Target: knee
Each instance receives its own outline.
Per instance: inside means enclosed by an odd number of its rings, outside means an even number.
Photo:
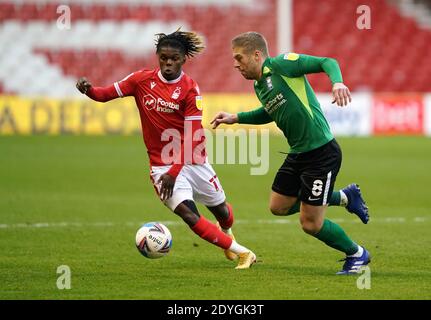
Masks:
[[[186,200],[181,203],[177,206],[173,212],[182,218],[185,223],[187,224],[191,227],[195,225],[199,219],[199,215],[198,211],[194,202],[190,200]]]
[[[320,231],[321,227],[317,221],[305,219],[301,218],[300,220],[301,226],[304,232],[311,235],[315,235],[316,234]]]
[[[270,210],[273,215],[279,216],[283,216],[287,215],[287,214],[289,210],[288,208],[284,208],[279,206],[271,205],[270,206]]]
[[[215,211],[213,212],[216,216],[221,218],[224,219],[228,219],[229,217],[229,209],[227,203],[224,203],[220,205],[216,207],[215,206]]]

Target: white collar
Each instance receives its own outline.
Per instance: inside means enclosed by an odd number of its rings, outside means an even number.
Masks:
[[[177,78],[173,80],[169,80],[165,79],[161,72],[161,70],[158,71],[158,76],[159,78],[162,82],[171,84],[174,83],[178,83],[181,79],[184,74],[184,73],[182,70],[181,73],[178,78]]]

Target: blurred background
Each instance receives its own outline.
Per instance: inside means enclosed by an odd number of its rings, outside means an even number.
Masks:
[[[354,93],[354,103],[344,111],[331,107],[329,94],[331,85],[325,74],[310,75],[309,79],[316,91],[322,94],[319,98],[336,134],[346,135],[395,134],[431,134],[429,96],[431,89],[431,0],[371,0],[367,1],[317,0],[123,0],[114,1],[86,0],[0,0],[0,134],[59,133],[92,134],[140,132],[133,99],[117,100],[100,111],[100,105],[74,99],[82,97],[74,86],[78,77],[85,76],[96,86],[108,85],[141,68],[153,68],[157,66],[153,35],[160,32],[171,33],[180,26],[185,30],[195,30],[205,37],[207,48],[205,52],[187,63],[184,68],[199,84],[205,99],[205,123],[219,108],[231,111],[247,110],[259,105],[254,97],[252,83],[245,80],[233,68],[229,41],[239,33],[252,30],[262,33],[268,39],[271,55],[292,51],[306,54],[336,58],[340,64],[345,82]]]

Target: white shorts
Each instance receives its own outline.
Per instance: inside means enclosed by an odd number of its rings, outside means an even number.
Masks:
[[[226,198],[224,191],[212,167],[208,162],[204,164],[196,164],[184,165],[176,179],[172,197],[162,201],[167,207],[174,211],[177,206],[185,200],[193,200],[202,203],[203,205],[211,207],[216,206],[224,202]],[[170,169],[171,165],[165,166],[152,166],[150,174],[154,187],[159,195],[161,185],[157,183],[160,177]]]

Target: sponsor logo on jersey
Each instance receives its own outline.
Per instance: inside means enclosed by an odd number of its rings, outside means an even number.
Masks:
[[[198,110],[202,110],[203,109],[202,100],[202,96],[196,96],[195,99],[196,103],[196,107]]]
[[[156,85],[156,82],[152,81],[150,84],[152,90]]]
[[[265,106],[265,110],[270,114],[277,110],[280,106],[287,102],[282,93],[279,93],[272,99],[267,102]]]
[[[172,113],[176,110],[179,110],[179,104],[177,104],[173,102],[167,102],[164,100],[160,98],[158,98],[157,101],[157,106],[156,110],[159,112]]]
[[[143,97],[144,106],[145,106],[147,110],[151,110],[155,108],[157,104],[156,98],[152,95],[150,94],[148,94]]]
[[[176,112],[175,111],[175,110],[179,110],[179,104],[170,101],[168,102],[162,99],[163,98],[158,98],[156,99],[152,94],[148,94],[143,97],[144,106],[149,111],[154,109],[159,112],[170,113]]]
[[[179,95],[180,97],[181,91],[181,87],[176,87],[176,88],[173,93],[171,97],[173,99],[178,99]]]

